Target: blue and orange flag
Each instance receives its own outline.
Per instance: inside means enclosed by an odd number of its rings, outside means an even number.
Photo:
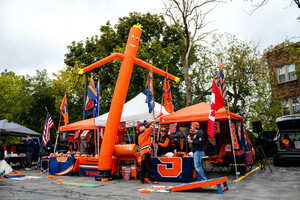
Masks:
[[[87,98],[86,96],[85,111],[86,111],[90,110],[94,108],[94,99],[97,98],[97,94],[96,90],[92,76],[91,75],[91,79],[89,84]],[[93,112],[90,113],[93,114]]]
[[[172,98],[171,90],[168,78],[167,77],[167,72],[165,75],[163,90],[164,106],[165,110],[169,113],[172,113],[174,111],[174,107],[173,103]]]
[[[66,90],[65,95],[62,102],[60,107],[61,113],[61,114],[64,118],[64,122],[66,126],[69,122],[68,113],[67,99],[66,95],[67,91]]]
[[[224,101],[224,99],[225,99],[227,95],[227,91],[226,87],[225,78],[223,66],[221,56],[220,57],[220,66],[218,78],[217,84],[219,89],[220,89],[220,93]]]
[[[98,79],[98,83],[96,87],[96,91],[97,95],[95,99],[94,97],[94,116],[97,117],[99,116],[100,108],[100,82]]]
[[[147,81],[145,88],[146,99],[145,103],[148,103],[149,112],[150,114],[153,110],[155,106],[155,104],[153,92],[153,77],[152,66],[151,69],[150,69]]]

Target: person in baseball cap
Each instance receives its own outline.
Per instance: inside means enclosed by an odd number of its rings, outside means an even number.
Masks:
[[[160,142],[158,144],[158,150],[157,155],[160,156],[169,152],[171,152],[171,148],[170,139],[169,137],[167,128],[163,127],[162,127],[160,131]]]
[[[204,151],[204,134],[202,130],[200,130],[200,123],[198,122],[192,122],[191,127],[191,132],[195,134],[194,135],[191,140],[191,137],[188,138],[188,142],[193,145],[191,149],[193,153],[195,170],[197,173],[197,181],[200,181],[207,180],[207,179],[203,170],[202,165],[202,159]]]

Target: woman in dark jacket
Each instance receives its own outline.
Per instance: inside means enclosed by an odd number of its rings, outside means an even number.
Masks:
[[[1,142],[0,143],[0,160],[4,160],[5,155],[4,154],[4,148]]]
[[[41,144],[43,145],[40,147],[40,148],[38,156],[39,156],[38,162],[36,168],[37,169],[39,169],[41,164],[42,157],[44,156],[48,156],[48,150],[51,148],[46,146],[48,145]]]

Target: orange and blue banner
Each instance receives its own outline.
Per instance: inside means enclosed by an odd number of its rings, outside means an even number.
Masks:
[[[238,122],[233,122],[231,123],[232,127],[232,140],[233,146],[235,150],[235,154],[237,158],[245,156],[245,152],[248,151],[245,141],[245,139],[243,127],[243,123],[240,121],[236,121]]]
[[[69,176],[72,174],[75,163],[75,161],[76,161],[74,157],[50,157],[50,161],[49,166],[50,166],[49,171],[50,174],[55,175],[60,175]]]
[[[65,95],[62,102],[60,107],[61,113],[61,114],[64,118],[65,125],[67,125],[69,122],[68,113],[68,109],[67,100],[66,93],[65,91]]]
[[[153,113],[152,112],[155,106],[155,104],[153,92],[153,77],[152,66],[151,69],[150,69],[147,81],[145,88],[146,99],[145,103],[148,103],[149,113]]]
[[[97,97],[97,93],[93,79],[92,75],[91,74],[91,79],[88,87],[88,91],[85,103],[85,117],[89,117],[89,116],[93,115],[95,105],[95,101],[94,101]]]
[[[168,78],[167,77],[167,72],[165,75],[163,90],[164,106],[165,110],[169,113],[172,113],[174,111],[174,107],[172,97],[171,90]]]
[[[94,116],[97,117],[99,116],[100,110],[100,82],[98,79],[98,83],[96,87],[96,93],[97,95],[95,99],[94,97]]]
[[[225,99],[227,95],[227,91],[226,87],[225,78],[224,70],[221,57],[220,55],[220,65],[218,79],[217,84],[220,91],[221,95],[224,101],[224,99]]]

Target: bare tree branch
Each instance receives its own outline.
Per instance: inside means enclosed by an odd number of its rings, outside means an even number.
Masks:
[[[180,35],[184,43],[184,50],[181,56],[181,61],[183,66],[184,78],[186,89],[187,96],[186,97],[186,106],[192,105],[193,89],[189,75],[190,66],[189,61],[189,56],[192,49],[195,45],[206,37],[214,31],[203,31],[209,23],[205,21],[207,16],[214,8],[208,7],[214,3],[221,2],[218,0],[163,0],[165,12],[165,16],[167,16],[170,20],[170,27],[174,28]]]

